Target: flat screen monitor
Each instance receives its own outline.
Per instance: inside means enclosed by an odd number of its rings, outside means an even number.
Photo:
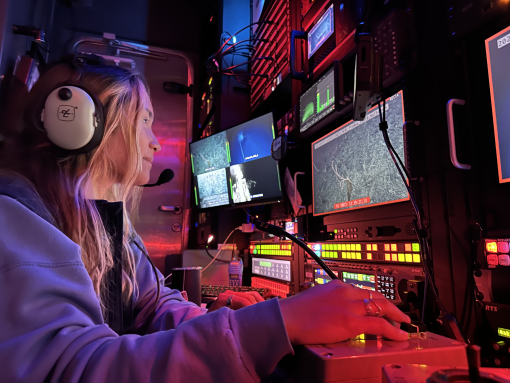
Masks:
[[[291,262],[289,261],[271,259],[261,258],[252,258],[252,274],[254,274],[277,279],[289,282],[291,281]]]
[[[314,83],[299,96],[299,103],[298,107],[299,113],[299,132],[301,137],[307,137],[327,125],[333,122],[349,109],[347,103],[342,99],[342,76],[339,63],[336,60]]]
[[[510,26],[485,41],[491,96],[494,130],[495,134],[497,158],[499,178],[500,183],[510,182],[510,150],[507,149],[510,147],[510,73],[508,66],[510,61]]]
[[[274,138],[274,130],[272,112],[219,133],[190,144],[190,149],[194,186],[195,201],[198,208],[203,209],[220,206],[238,206],[275,201],[282,196],[278,164],[271,156],[271,145]]]
[[[407,190],[390,156],[379,128],[379,113],[376,106],[368,111],[365,120],[348,122],[316,141],[312,145],[313,215],[321,215],[399,202],[409,199]],[[404,136],[403,132],[404,114],[402,93],[401,91],[386,100],[386,119],[388,123],[388,134],[391,142],[400,157],[404,159]]]
[[[334,32],[334,7],[332,3],[331,5],[308,33],[308,59],[312,58],[311,57],[323,44]]]

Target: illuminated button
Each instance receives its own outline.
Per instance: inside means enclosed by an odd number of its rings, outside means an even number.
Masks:
[[[346,250],[350,251],[351,249],[351,245],[349,244],[344,245],[346,246]]]
[[[389,254],[385,254],[385,259],[386,261],[390,261],[391,259],[391,255]]]
[[[345,236],[344,235],[340,235],[340,239],[344,239]]]
[[[389,299],[394,300],[395,298],[395,296],[394,295],[391,295],[390,294]]]
[[[379,275],[377,275],[377,279],[381,279],[381,276]]]
[[[361,244],[356,244],[355,247],[356,252],[357,251],[361,251]]]
[[[487,257],[487,263],[490,265],[498,265],[499,262],[498,257],[496,254],[488,254]]]
[[[371,253],[367,253],[367,260],[372,260],[372,254]]]
[[[510,266],[510,258],[508,254],[500,254],[499,257],[499,265],[504,266]]]
[[[413,258],[412,254],[406,253],[405,255],[405,259],[407,263],[411,263],[413,262]]]
[[[487,242],[486,245],[486,250],[489,252],[496,253],[498,251],[498,247],[496,242]]]
[[[354,234],[353,237],[353,238],[357,239],[358,238],[358,234]]]
[[[391,244],[391,251],[397,251],[397,244]]]
[[[378,245],[377,244],[373,244],[372,246],[372,250],[374,251],[378,251]]]
[[[389,277],[389,281],[391,282],[394,282],[394,277]]]
[[[416,253],[413,253],[413,262],[416,263],[420,263],[420,254]]]
[[[498,242],[498,252],[501,253],[508,253],[509,251],[509,243],[507,242]]]
[[[401,253],[399,253],[398,256],[398,261],[401,262],[405,262],[405,254]]]
[[[394,283],[390,283],[390,287],[393,288],[395,288],[395,284]]]
[[[405,251],[408,252],[412,252],[412,244],[408,243],[410,244],[405,244]]]
[[[361,253],[356,253],[356,259],[361,260]]]
[[[391,261],[396,262],[398,261],[398,258],[397,254],[391,254]]]
[[[352,231],[357,232],[358,230],[358,228],[356,227],[352,229],[354,230]]]
[[[336,230],[335,228],[334,233],[337,234],[338,232],[337,228]]]
[[[412,246],[412,251],[414,252],[418,252],[420,251],[420,247],[419,243],[413,243]]]
[[[384,244],[384,251],[390,251],[390,245],[388,244]]]
[[[372,245],[371,244],[367,244],[366,246],[366,250],[369,251],[373,250],[372,249]]]
[[[342,258],[346,259],[344,258],[346,258],[346,253],[344,252],[342,252],[342,256],[341,254]]]

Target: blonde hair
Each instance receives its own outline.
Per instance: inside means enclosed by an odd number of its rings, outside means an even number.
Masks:
[[[138,141],[140,133],[138,121],[141,113],[145,108],[143,96],[148,89],[145,81],[142,76],[117,67],[99,66],[85,66],[77,76],[76,70],[64,63],[54,67],[42,76],[29,94],[29,105],[36,110],[30,110],[28,114],[39,118],[42,96],[61,82],[79,78],[79,84],[95,94],[104,107],[105,119],[104,136],[99,146],[90,153],[68,155],[62,158],[45,137],[30,127],[18,137],[24,164],[20,166],[9,166],[27,178],[33,185],[60,230],[80,246],[82,260],[89,275],[103,311],[107,310],[109,305],[107,298],[108,280],[107,275],[113,266],[113,245],[94,202],[86,198],[84,190],[104,179],[112,179],[117,181],[106,193],[104,198],[110,201],[122,201],[124,205],[124,222],[122,280],[123,301],[128,304],[133,295],[137,295],[137,286],[135,276],[135,259],[129,244],[131,225],[130,219],[136,215],[141,195],[141,188],[135,184],[136,178],[142,170],[142,159]],[[113,135],[120,129],[127,149],[128,159],[125,168],[119,171],[109,154],[108,145]]]

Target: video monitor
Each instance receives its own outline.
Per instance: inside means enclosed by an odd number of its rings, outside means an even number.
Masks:
[[[312,85],[299,96],[299,103],[298,107],[299,113],[299,129],[300,135],[302,138],[309,136],[321,128],[331,123],[340,116],[339,114],[346,105],[340,104],[342,82],[341,77],[340,63],[336,60],[331,67],[326,70],[324,74],[317,79]]]
[[[252,274],[264,276],[281,280],[291,282],[291,262],[289,261],[271,259],[261,258],[252,258]]]
[[[382,135],[379,129],[379,109],[375,107],[369,110],[364,121],[350,121],[316,141],[312,145],[313,215],[321,215],[405,201],[409,199],[407,190],[389,154]],[[401,158],[405,158],[404,153],[404,144],[403,125],[405,121],[402,95],[401,91],[386,100],[386,120],[388,124],[388,135],[393,146]]]
[[[334,5],[332,4],[325,12],[312,29],[308,33],[308,59],[312,58],[311,57],[323,44],[334,32]]]
[[[499,181],[501,183],[510,182],[510,150],[508,150],[510,143],[510,72],[507,65],[510,61],[510,26],[485,41],[491,96],[494,130],[495,134]]]
[[[369,274],[360,273],[348,271],[333,271],[333,272],[337,277],[340,276],[343,282],[351,284],[359,288],[374,291],[376,291],[376,279],[375,275]],[[314,282],[317,284],[326,284],[332,280],[330,276],[321,268],[315,268],[314,271]]]
[[[278,164],[271,156],[271,145],[274,138],[274,131],[272,114],[270,113],[219,133],[190,144],[190,151],[194,185],[195,202],[199,209],[203,209],[221,206],[243,206],[248,204],[272,202],[278,200],[282,195]]]

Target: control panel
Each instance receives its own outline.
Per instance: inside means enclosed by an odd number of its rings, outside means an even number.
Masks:
[[[376,264],[364,264],[348,262],[341,262],[325,261],[326,265],[331,268],[334,273],[344,282],[353,284],[357,287],[364,289],[381,292],[385,297],[395,303],[416,301],[419,298],[420,292],[425,276],[424,272],[420,265],[414,266],[407,266]],[[305,280],[320,284],[328,283],[331,279],[317,263],[312,260],[308,260],[305,265]]]
[[[508,267],[510,268],[510,241],[509,237],[504,239],[485,239],[484,254],[484,259],[486,263],[486,268]]]
[[[295,294],[299,292],[299,277],[302,273],[302,266],[303,262],[301,260],[301,272],[297,261],[297,257],[293,250],[293,245],[291,241],[283,241],[275,239],[267,240],[250,241],[249,252],[251,260],[251,287],[266,288],[270,289],[273,295],[283,298]]]

